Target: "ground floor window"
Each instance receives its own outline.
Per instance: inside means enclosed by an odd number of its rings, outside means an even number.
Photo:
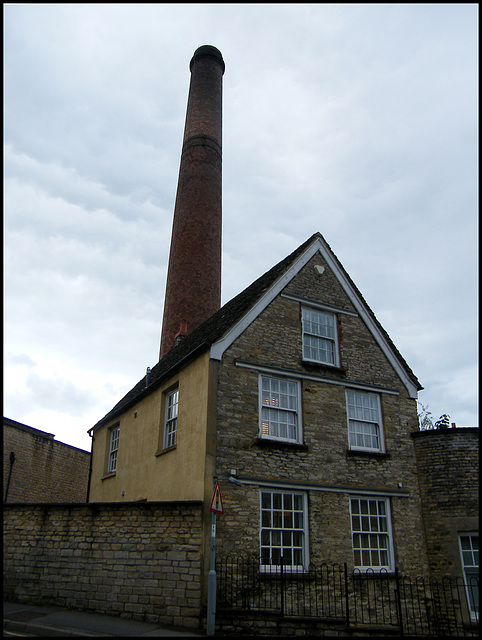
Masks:
[[[471,616],[478,619],[479,613],[479,591],[478,587],[479,575],[479,554],[478,533],[474,534],[463,534],[459,535],[459,541],[468,601],[470,610]]]
[[[262,489],[260,493],[260,507],[261,515],[260,538],[261,566],[279,566],[283,557],[283,567],[302,568],[307,565],[307,509],[305,493],[280,490]]]
[[[377,570],[393,570],[394,566],[393,557],[393,549],[390,516],[390,507],[388,498],[351,497],[350,501],[352,536],[355,568],[362,570],[372,569]]]

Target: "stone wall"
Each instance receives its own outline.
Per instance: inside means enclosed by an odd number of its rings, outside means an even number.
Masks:
[[[91,453],[55,440],[53,435],[6,418],[4,418],[3,441],[4,484],[3,489],[4,499],[10,470],[10,457],[12,452],[15,456],[9,481],[7,502],[11,503],[18,502],[86,502],[90,460]]]
[[[414,432],[413,436],[416,452],[422,502],[422,506],[431,573],[436,577],[443,575],[462,576],[462,570],[458,540],[458,534],[478,532],[478,497],[479,433],[478,428],[451,428]]]
[[[388,492],[390,502],[395,564],[404,574],[425,575],[428,571],[414,444],[411,434],[418,422],[416,404],[360,317],[340,312],[338,316],[340,343],[340,367],[331,367],[302,361],[301,311],[299,302],[280,295],[271,302],[224,354],[218,373],[218,400],[216,473],[220,482],[225,514],[218,520],[219,553],[246,555],[259,552],[260,496],[255,480],[262,480],[273,488],[289,482],[294,489],[306,487],[308,509],[309,559],[314,563],[353,563],[350,514],[350,488],[371,492]],[[299,381],[299,397],[301,410],[302,442],[288,443],[260,437],[260,411],[259,376],[263,370],[276,376],[276,368],[288,378],[292,376]],[[378,388],[383,424],[384,452],[350,451],[348,443],[347,410],[345,386],[349,381]],[[320,290],[316,290],[315,265],[323,261],[317,255],[286,288],[291,296],[311,293],[311,299],[325,301],[351,312],[352,308],[327,268],[320,279]],[[249,479],[252,484],[236,485],[226,480],[234,471],[240,480]]]
[[[202,545],[202,503],[197,501],[184,502],[116,503],[96,503],[85,505],[4,505],[4,599],[35,604],[48,604],[170,625],[198,628],[201,622],[203,560]]]

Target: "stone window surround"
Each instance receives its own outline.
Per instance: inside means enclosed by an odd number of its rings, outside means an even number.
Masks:
[[[336,314],[323,308],[321,308],[317,305],[313,305],[301,304],[301,311],[302,339],[302,355],[303,361],[317,363],[338,368],[340,368],[340,359],[338,333],[338,320]],[[328,335],[323,332],[320,333],[307,330],[307,322],[305,319],[305,312],[312,311],[330,317],[333,327],[333,336]],[[307,337],[309,336],[314,339],[323,340],[331,345],[331,353],[333,361],[322,359],[318,357],[306,357],[305,350],[307,346]]]
[[[178,416],[179,394],[179,386],[176,385],[165,392],[165,406],[163,432],[163,450],[170,450],[176,447],[177,439],[177,424]],[[175,406],[175,415],[170,415],[170,410]]]
[[[303,502],[302,513],[303,526],[299,529],[302,533],[302,567],[306,570],[309,565],[309,544],[308,525],[309,521],[308,514],[308,507],[307,492],[285,488],[271,487],[264,487],[259,486],[260,502],[260,554],[264,545],[263,546],[262,532],[267,530],[272,531],[272,527],[264,527],[262,520],[264,510],[262,504],[262,497],[263,493],[269,493],[273,494],[278,493],[283,495],[283,501],[285,495],[291,495],[294,501],[294,496],[300,496]],[[261,572],[264,568],[267,570],[277,569],[277,565],[261,564],[260,566]],[[288,564],[286,568],[293,567],[297,567],[301,566],[297,564],[294,565]],[[284,528],[282,525],[280,528],[281,535]],[[275,510],[274,504],[272,510],[273,513]],[[293,542],[290,547],[293,548]]]
[[[119,445],[120,429],[119,423],[118,423],[109,428],[109,441],[107,459],[107,476],[109,476],[116,473],[117,463],[117,458]]]
[[[301,386],[298,380],[293,380],[285,376],[276,376],[259,373],[259,435],[258,440],[270,440],[281,443],[303,444],[302,420],[301,409]],[[292,410],[285,409],[288,412],[295,415],[295,424],[296,434],[295,438],[284,438],[275,436],[271,434],[263,434],[263,409],[270,408],[282,411],[285,410],[279,407],[267,407],[263,402],[263,395],[262,382],[263,378],[265,379],[285,381],[296,385],[296,408]]]
[[[383,427],[380,397],[378,393],[364,391],[357,389],[346,389],[347,409],[348,441],[349,450],[355,452],[378,453],[385,454],[385,448]],[[350,443],[351,430],[350,425],[351,421],[359,422],[360,418],[350,418],[349,411],[349,392],[356,392],[368,396],[376,396],[377,412],[377,421],[376,423],[378,440],[379,444],[378,448],[355,445]],[[363,418],[361,422],[366,422]]]
[[[387,497],[378,497],[365,495],[350,495],[350,515],[352,534],[352,542],[355,561],[355,568],[360,572],[385,570],[390,572],[394,570],[394,557],[393,536],[391,518],[390,499]],[[387,543],[388,563],[375,565],[367,564],[357,564],[356,557],[355,534],[368,536],[370,540],[369,545],[370,549],[379,552],[382,548],[379,541],[380,535],[387,537]],[[375,516],[367,511],[365,516],[368,520],[369,524],[367,529],[365,525],[359,524],[358,528],[354,528],[354,518],[358,518],[358,514],[353,512],[353,502],[361,503],[364,502],[368,503],[373,502],[377,502],[377,515]],[[384,503],[384,515],[379,515],[380,511],[378,507],[378,503]],[[386,530],[379,526],[381,517],[386,520]],[[375,526],[372,525],[371,518],[376,518],[377,522]],[[361,510],[359,518],[362,521],[363,513]],[[372,546],[372,540],[376,540],[376,544]]]

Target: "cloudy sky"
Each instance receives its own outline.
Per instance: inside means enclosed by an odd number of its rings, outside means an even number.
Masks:
[[[322,233],[421,382],[420,402],[437,418],[445,412],[460,426],[478,426],[477,139],[478,4],[107,4],[4,4],[5,207],[4,416],[51,433],[60,441],[90,450],[88,430],[157,362],[169,244],[192,55],[198,46],[209,43],[219,48],[225,60],[223,134],[223,304],[318,231]]]

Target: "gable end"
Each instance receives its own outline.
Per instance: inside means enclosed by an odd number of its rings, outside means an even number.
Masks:
[[[220,361],[224,353],[243,332],[291,281],[318,251],[319,252],[337,279],[354,308],[369,330],[373,337],[406,388],[411,398],[416,399],[418,391],[422,388],[409,368],[406,364],[364,300],[360,293],[321,235],[317,234],[314,240],[289,268],[283,273],[255,304],[218,340],[211,347],[210,358]]]

